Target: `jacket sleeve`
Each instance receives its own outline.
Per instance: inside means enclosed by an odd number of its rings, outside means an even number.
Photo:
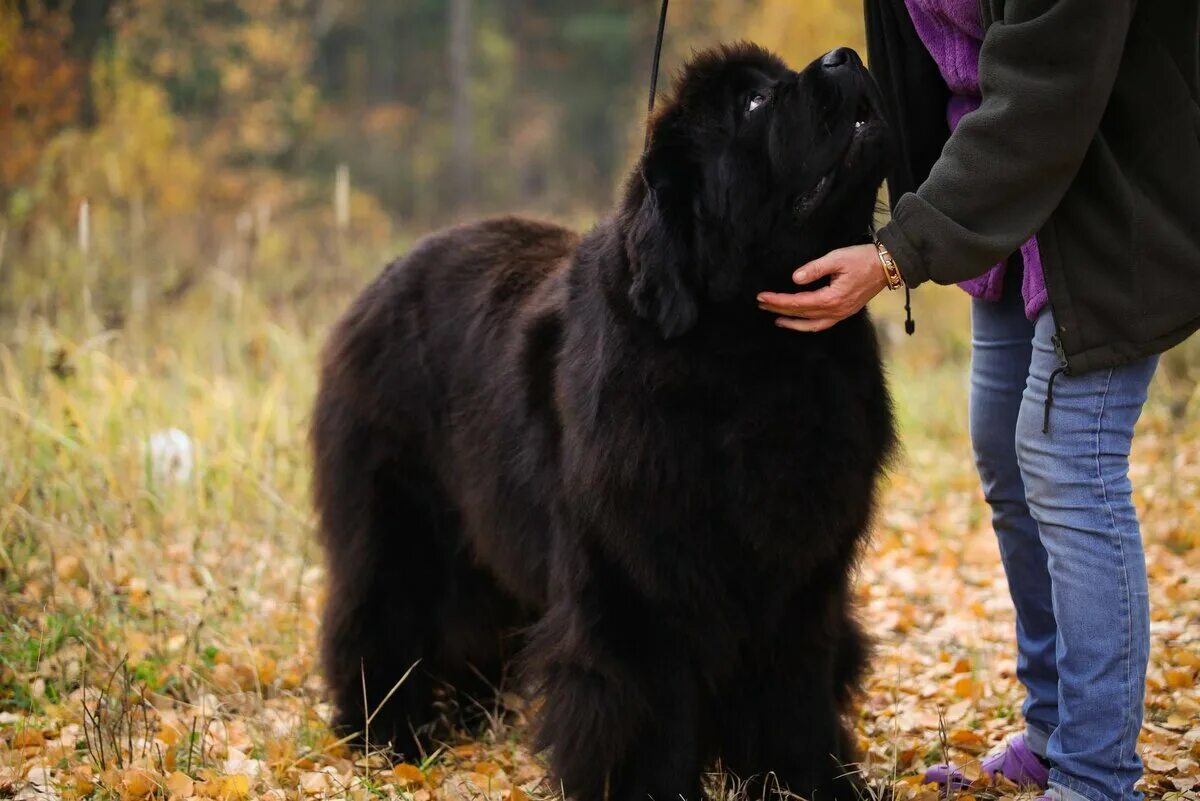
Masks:
[[[928,177],[916,192],[904,195],[895,206],[892,221],[878,232],[878,237],[893,254],[909,287],[931,280],[944,285],[976,277],[1014,252],[1046,223],[1069,188],[1095,136],[1115,82],[1136,0],[1009,0],[1003,19],[988,27],[980,54],[980,74],[983,102],[979,109],[963,118]]]
[[[929,174],[949,135],[947,114],[950,92],[935,62],[921,41],[903,0],[864,0],[869,65],[880,88],[884,111],[895,140],[894,167],[887,178],[891,207],[905,194],[916,190]]]

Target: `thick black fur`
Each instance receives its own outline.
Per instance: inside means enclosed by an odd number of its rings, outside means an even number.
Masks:
[[[792,268],[835,247],[865,242],[885,164],[885,132],[872,83],[855,54],[840,50],[798,74],[758,47],[740,44],[695,56],[652,121],[652,142],[628,182],[616,212],[583,237],[560,227],[520,218],[492,219],[431,235],[384,271],[344,315],[327,345],[313,424],[315,493],[330,582],[323,632],[323,662],[342,730],[365,729],[362,680],[372,710],[411,666],[420,664],[370,722],[371,740],[408,753],[425,746],[456,703],[486,702],[511,660],[521,652],[544,697],[537,738],[569,796],[582,801],[700,798],[702,772],[716,762],[741,778],[774,776],[792,792],[821,800],[858,798],[856,781],[842,778],[854,756],[843,716],[868,650],[851,610],[849,575],[867,530],[877,478],[893,445],[893,421],[872,326],[863,312],[819,335],[781,331],[754,300],[761,289],[788,290]]]

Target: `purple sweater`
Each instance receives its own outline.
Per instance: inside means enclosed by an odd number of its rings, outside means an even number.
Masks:
[[[949,126],[952,132],[964,116],[978,108],[981,103],[979,61],[983,32],[977,0],[904,0],[918,35],[937,65],[951,92],[951,98],[947,114]],[[1024,264],[1022,291],[1026,316],[1033,321],[1048,302],[1038,241],[1035,236],[1020,248]],[[1002,262],[977,278],[963,282],[959,285],[974,297],[997,301],[1001,298],[1007,264]]]

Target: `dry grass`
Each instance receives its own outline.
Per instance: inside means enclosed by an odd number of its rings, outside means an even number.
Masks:
[[[314,298],[302,309],[264,306],[261,293],[226,273],[213,273],[178,303],[129,316],[119,330],[106,331],[81,302],[60,310],[52,327],[32,306],[18,315],[0,354],[0,798],[307,797],[522,800],[528,795],[554,795],[542,782],[542,764],[522,747],[523,704],[508,695],[506,720],[408,766],[353,755],[329,733],[313,653],[322,582],[307,498],[306,428],[318,343],[341,298]],[[944,291],[918,312],[922,338],[893,345],[891,362],[908,451],[892,478],[859,591],[868,627],[881,638],[881,648],[862,702],[858,729],[869,775],[907,797],[935,797],[915,779],[946,751],[970,770],[985,747],[1018,726],[1009,602],[965,441],[963,305]],[[1194,686],[1200,664],[1200,510],[1200,420],[1180,410],[1179,396],[1194,391],[1183,379],[1157,386],[1138,441],[1135,470],[1153,577],[1154,651],[1145,739],[1151,795],[1184,797],[1200,779],[1200,702]],[[191,475],[178,481],[154,468],[146,445],[154,434],[172,428],[185,432],[195,451]]]

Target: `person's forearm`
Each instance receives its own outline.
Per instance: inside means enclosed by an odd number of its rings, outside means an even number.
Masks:
[[[890,223],[878,231],[879,240],[894,254],[907,283],[913,287],[929,279],[945,285],[974,277],[1006,258],[1043,226],[1070,186],[1094,138],[1113,87],[1135,0],[1012,0],[1003,19],[988,29],[979,59],[983,105],[963,118],[921,189],[898,200]]]

